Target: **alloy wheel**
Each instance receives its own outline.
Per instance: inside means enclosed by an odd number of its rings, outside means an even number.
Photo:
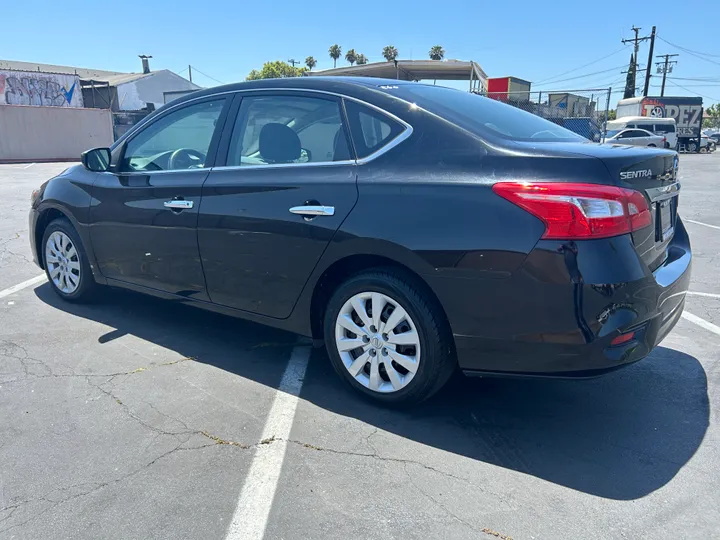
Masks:
[[[395,300],[384,294],[376,292],[361,292],[353,296],[345,302],[338,315],[335,327],[335,343],[341,360],[347,370],[356,381],[372,391],[387,393],[395,392],[406,387],[416,374],[419,366],[421,352],[419,335],[415,324],[406,310]]]
[[[81,267],[77,250],[72,240],[64,233],[60,231],[55,231],[48,238],[45,248],[45,260],[50,278],[56,287],[62,292],[66,294],[72,294],[77,290],[80,284]]]

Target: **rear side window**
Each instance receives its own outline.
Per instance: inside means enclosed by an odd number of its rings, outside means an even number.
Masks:
[[[657,133],[674,133],[675,131],[675,125],[671,124],[656,124],[654,127],[654,131]]]
[[[364,158],[380,149],[404,131],[404,126],[375,110],[347,99],[345,103],[352,135],[358,158]]]
[[[269,95],[244,97],[233,129],[227,161],[228,166],[246,166],[276,164],[315,163],[350,160],[350,154],[340,112],[339,100],[302,96]]]

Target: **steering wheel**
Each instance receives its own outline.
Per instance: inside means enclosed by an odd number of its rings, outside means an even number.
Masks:
[[[181,148],[173,151],[168,160],[168,170],[184,169],[199,168],[203,166],[207,155],[195,150],[186,148]]]

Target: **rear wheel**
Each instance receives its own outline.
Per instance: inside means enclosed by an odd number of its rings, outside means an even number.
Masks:
[[[706,153],[708,152],[707,147],[701,147],[700,149],[700,153]]]
[[[652,148],[656,147],[656,145],[651,143],[652,144],[648,144],[648,147],[654,147]]]
[[[366,396],[388,404],[410,404],[425,400],[439,390],[451,376],[456,365],[452,347],[452,340],[441,310],[421,292],[421,288],[410,279],[393,270],[377,270],[362,273],[351,277],[337,289],[328,303],[324,323],[325,343],[334,368],[352,387]]]
[[[87,256],[78,234],[69,222],[64,219],[56,219],[47,226],[43,238],[43,258],[47,277],[55,293],[65,300],[72,302],[86,301],[92,294],[96,286],[88,261]]]

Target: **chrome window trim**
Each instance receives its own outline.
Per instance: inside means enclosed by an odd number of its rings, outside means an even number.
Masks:
[[[270,164],[244,165],[222,166],[216,166],[208,170],[215,171],[240,170],[276,169],[283,168],[305,167],[314,166],[332,166],[353,165],[357,164],[355,160],[343,160],[339,161],[310,162],[302,163],[288,163]]]
[[[284,168],[302,166],[322,166],[356,164],[363,165],[370,162],[396,147],[410,137],[413,133],[413,128],[410,124],[393,114],[375,105],[354,97],[339,93],[324,90],[304,88],[290,88],[286,87],[278,88],[263,87],[265,88],[254,88],[231,90],[196,97],[171,106],[147,124],[142,126],[143,130],[173,110],[201,100],[209,100],[230,94],[241,94],[259,92],[289,92],[312,93],[331,96],[352,101],[372,109],[403,126],[404,130],[373,153],[360,159],[328,162],[319,162],[276,164],[218,166],[206,169],[197,169],[206,171],[221,170],[246,170],[276,168]],[[131,130],[123,141],[125,143],[135,136],[137,130]],[[173,171],[153,171],[143,172],[139,174],[177,172]],[[127,172],[122,174],[135,174],[135,172]]]
[[[140,171],[142,170],[117,172],[105,171],[101,174],[110,174],[114,176],[138,176],[163,175],[173,173],[180,173],[203,172],[208,173],[213,169],[209,168],[198,168],[194,169],[182,169],[158,170]]]

